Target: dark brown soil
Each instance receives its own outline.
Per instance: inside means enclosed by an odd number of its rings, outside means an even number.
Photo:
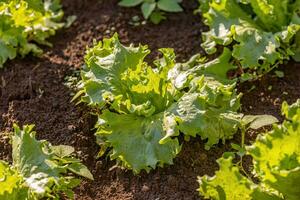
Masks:
[[[247,114],[268,114],[273,115],[282,121],[281,110],[281,105],[283,101],[287,101],[289,104],[293,103],[300,98],[300,63],[296,63],[291,61],[281,66],[276,70],[283,71],[284,75],[283,79],[278,77],[273,73],[268,74],[261,79],[252,83],[246,83],[240,85],[239,90],[244,93],[242,100],[243,107],[243,112]],[[250,89],[254,87],[253,91]]]
[[[87,108],[70,103],[72,91],[64,85],[65,77],[73,74],[75,69],[79,69],[82,65],[86,46],[92,45],[93,39],[100,40],[104,37],[111,36],[115,31],[119,33],[120,38],[125,44],[134,43],[148,44],[154,52],[150,57],[157,57],[157,49],[163,47],[173,47],[178,55],[178,61],[184,61],[194,54],[202,51],[200,47],[201,32],[205,29],[198,16],[193,15],[193,11],[197,6],[196,1],[185,0],[183,4],[185,9],[184,13],[168,15],[168,20],[158,25],[148,24],[136,27],[128,24],[132,17],[140,14],[139,9],[125,9],[117,6],[117,0],[64,0],[63,4],[66,15],[77,15],[77,21],[68,29],[58,32],[56,36],[50,39],[54,46],[53,48],[45,49],[45,53],[40,59],[29,56],[22,60],[18,59],[7,63],[5,69],[0,70],[0,132],[0,159],[11,160],[10,155],[11,150],[6,133],[10,131],[13,123],[24,124],[35,123],[39,139],[46,139],[54,144],[65,144],[74,146],[81,158],[95,176],[95,182],[85,180],[76,190],[76,199],[89,200],[125,200],[129,199],[144,200],[187,200],[200,199],[196,190],[198,186],[195,178],[205,174],[212,175],[218,167],[216,161],[224,151],[229,150],[229,142],[225,145],[220,145],[208,151],[204,150],[203,143],[197,138],[183,144],[183,150],[175,160],[174,165],[154,170],[150,174],[143,173],[136,177],[129,171],[125,171],[114,167],[115,163],[103,158],[96,160],[98,148],[95,142],[92,129],[94,120],[90,115]],[[244,112],[252,114],[272,114],[280,118],[280,104],[284,99],[291,103],[300,97],[300,65],[291,63],[281,68],[285,74],[284,79],[269,75],[254,83],[243,84],[239,90],[245,93],[242,100]],[[256,136],[257,132],[249,133],[247,138],[251,140]],[[249,93],[248,91],[253,85],[257,87]],[[268,89],[271,84],[272,90]]]

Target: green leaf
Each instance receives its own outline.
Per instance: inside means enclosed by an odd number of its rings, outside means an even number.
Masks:
[[[230,81],[227,74],[230,70],[236,69],[237,67],[231,63],[230,64],[231,58],[231,52],[229,49],[225,48],[224,48],[223,52],[220,56],[213,60],[209,62],[199,66],[199,71],[201,71],[201,73],[208,75],[206,76],[211,76],[213,77],[220,82],[229,83]]]
[[[55,184],[54,183],[55,178],[53,177],[49,177],[48,174],[41,172],[36,172],[38,173],[34,173],[27,177],[25,179],[26,186],[28,186],[30,190],[30,192],[34,193],[37,196],[46,196],[46,193],[48,189],[50,189],[51,186]]]
[[[122,161],[123,165],[128,168],[133,170],[135,173],[139,173],[144,168],[147,172],[152,168],[156,168],[156,165],[163,166],[163,164],[173,164],[173,159],[179,152],[181,148],[177,139],[173,139],[161,144],[159,142],[165,134],[163,127],[163,116],[154,116],[150,118],[139,117],[134,115],[120,115],[106,111],[100,116],[100,117],[104,124],[98,124],[98,129],[96,133],[96,136],[107,142],[113,148],[110,153],[110,158]]]
[[[43,2],[38,0],[26,0],[27,4],[28,2],[28,7],[38,11],[43,12],[44,8]]]
[[[141,4],[141,10],[143,15],[145,19],[150,19],[152,23],[157,24],[161,22],[162,20],[166,19],[163,12],[161,11],[172,12],[180,12],[184,10],[180,7],[181,0],[121,0],[119,3],[120,6],[129,7],[133,7]]]
[[[86,166],[78,162],[77,163],[73,163],[68,166],[68,169],[72,172],[80,176],[86,177],[87,178],[91,180],[94,180],[93,176]]]
[[[288,1],[274,0],[270,1],[256,0],[251,0],[251,5],[254,11],[258,18],[258,22],[262,23],[264,26],[263,28],[269,31],[271,31],[275,32],[285,26],[289,24],[289,19],[288,12],[289,12],[288,8],[289,4]]]
[[[231,142],[231,147],[238,152],[235,153],[241,157],[243,157],[246,153],[246,149],[243,147],[242,147],[239,145],[232,143]],[[223,157],[225,157],[224,154]]]
[[[27,189],[22,187],[21,185],[22,179],[17,172],[13,169],[6,163],[5,162],[0,160],[0,199],[7,200],[5,199],[14,200],[25,199],[26,197]]]
[[[52,146],[51,148],[56,155],[61,158],[68,156],[69,156],[76,150],[73,147],[65,145],[61,145],[57,146]]]
[[[299,109],[300,105],[300,99],[298,99],[294,104],[290,105],[289,106],[287,102],[283,102],[282,107],[282,113],[288,120],[292,120],[294,118],[297,113]]]
[[[229,46],[234,40],[232,54],[238,64],[243,68],[243,72],[247,74],[250,68],[251,76],[255,78],[259,75],[269,72],[280,63],[292,56],[297,60],[299,49],[297,46],[298,40],[296,39],[300,29],[299,20],[297,8],[299,7],[299,2],[274,0],[270,1],[260,0],[249,0],[245,1],[227,0],[200,0],[201,4],[200,9],[203,15],[204,21],[211,29],[207,32],[203,33],[203,42],[202,46],[209,55],[217,51],[216,45]]]
[[[84,90],[86,94],[82,100],[96,106],[105,104],[109,104],[113,110],[117,112],[114,119],[108,114],[100,116],[100,122],[96,135],[102,136],[102,130],[106,127],[101,123],[105,118],[108,125],[114,124],[111,135],[103,138],[105,142],[112,146],[117,153],[113,153],[112,159],[119,159],[128,167],[138,173],[141,169],[149,170],[151,167],[155,169],[156,164],[171,163],[172,158],[178,153],[179,149],[178,141],[176,140],[169,145],[165,144],[163,145],[158,143],[161,138],[165,135],[163,128],[163,117],[156,119],[152,117],[153,115],[160,116],[173,102],[173,93],[171,84],[166,81],[167,74],[167,70],[173,63],[174,57],[171,50],[162,50],[165,58],[159,61],[160,68],[159,71],[155,71],[143,61],[144,57],[150,52],[147,48],[143,46],[136,48],[132,46],[126,47],[120,44],[116,35],[113,38],[104,40],[103,45],[101,43],[89,50],[86,59],[87,70],[82,73]],[[141,151],[140,154],[136,154],[136,147],[131,144],[134,137],[141,147],[147,147],[149,150],[149,161],[144,158],[147,152]],[[153,134],[154,140],[150,140],[147,146],[147,140],[142,136],[147,129],[149,135]],[[130,128],[124,129],[123,118],[128,120],[135,128]],[[98,84],[91,89],[90,81]],[[119,139],[126,144],[125,149],[120,141],[114,141]],[[138,119],[135,124],[128,119]],[[157,125],[152,127],[152,122]],[[97,98],[92,94],[98,94]],[[158,152],[165,154],[161,156]],[[133,151],[136,155],[131,155]],[[119,118],[121,120],[114,120]],[[122,149],[117,151],[120,147]]]
[[[120,2],[119,3],[120,6],[129,7],[133,7],[138,5],[142,3],[144,0],[123,0]]]
[[[251,199],[255,200],[268,199],[272,200],[277,199],[287,199],[298,200],[300,195],[298,187],[300,178],[300,106],[300,100],[290,106],[286,103],[283,104],[282,111],[288,118],[280,125],[274,125],[273,130],[258,137],[254,143],[250,146],[246,147],[247,154],[251,155],[253,159],[255,177],[259,180],[255,183],[250,179],[251,175],[244,176],[240,171],[241,169],[245,174],[242,163],[234,164],[232,161],[234,157],[231,152],[224,154],[218,161],[220,167],[213,177],[204,176],[198,179],[200,186],[199,191],[205,198],[218,199]],[[244,120],[250,122],[257,118],[248,115]],[[232,144],[233,148],[240,150],[239,146]]]
[[[174,0],[159,0],[157,3],[158,8],[164,11],[171,12],[180,12],[184,10],[180,7],[180,6],[178,1]]]
[[[232,43],[233,37],[232,39],[233,34],[231,30],[232,26],[237,25],[241,22],[239,19],[247,21],[251,21],[250,17],[244,12],[244,10],[239,7],[235,0],[223,0],[219,1],[211,0],[209,3],[209,11],[206,6],[200,7],[202,9],[203,15],[205,22],[210,28],[209,32],[203,33],[203,38],[204,42],[202,45],[204,49],[205,49],[207,53],[211,54],[217,52],[215,47],[217,44],[226,46]],[[206,0],[199,0],[203,5],[208,4]]]
[[[149,17],[153,12],[156,6],[156,3],[155,2],[151,3],[147,2],[144,2],[141,7],[143,15],[145,19],[148,19]]]
[[[236,69],[236,66],[230,63],[231,57],[231,52],[229,49],[225,48],[223,52],[220,56],[215,59],[205,63],[201,63],[197,62],[199,55],[196,55],[190,59],[187,63],[181,64],[177,64],[174,68],[170,70],[168,77],[170,79],[177,89],[181,89],[187,86],[193,78],[200,77],[198,76],[204,75],[212,80],[216,80],[216,85],[218,81],[219,82],[225,84],[231,84],[235,82],[235,80],[230,80],[227,75],[230,70]]]
[[[271,115],[247,115],[243,117],[243,120],[244,124],[248,126],[248,128],[254,129],[256,130],[265,126],[272,125],[278,122],[278,119]]]
[[[35,132],[32,132],[33,126],[25,126],[23,130],[21,130],[15,126],[15,133],[12,137],[12,148],[13,150],[12,155],[14,164],[17,168],[19,172],[23,174],[23,176],[28,177],[33,173],[43,173],[48,174],[51,176],[58,176],[59,172],[53,169],[53,167],[49,165],[48,160],[52,160],[50,155],[45,148],[48,145],[43,141],[39,141],[35,140]]]
[[[235,26],[234,29],[235,34],[234,39],[240,43],[235,45],[233,50],[232,55],[236,58],[241,62],[243,68],[254,68],[259,66],[259,61],[262,61],[264,63],[260,67],[262,68],[268,64],[274,65],[277,60],[281,58],[280,54],[277,50],[280,46],[280,42],[273,33],[265,32],[254,29],[250,27],[240,26]],[[250,49],[255,49],[255,51],[250,51]]]
[[[234,93],[231,93],[230,87],[224,88],[216,86],[212,86],[204,80],[202,88],[199,87],[199,93],[185,94],[178,102],[178,106],[175,112],[178,113],[178,118],[180,119],[179,128],[182,132],[188,135],[195,137],[196,135],[200,135],[202,139],[208,139],[204,148],[208,149],[221,140],[225,143],[225,139],[230,139],[236,132],[238,128],[241,119],[241,115],[235,112],[239,105],[239,97],[236,97]],[[231,103],[226,101],[226,97],[222,99],[219,98],[223,95],[228,95],[227,98],[232,100]],[[200,91],[206,91],[202,94]]]
[[[248,152],[255,159],[254,168],[255,170],[263,182],[281,193],[287,199],[295,200],[299,198],[300,192],[295,185],[299,185],[300,171],[300,148],[299,150],[300,142],[300,99],[298,102],[292,105],[288,109],[287,104],[283,104],[283,109],[287,116],[292,121],[284,121],[282,125],[275,125],[273,130],[267,134],[259,136],[255,143],[252,146],[248,147]]]
[[[253,183],[245,177],[239,172],[239,168],[233,165],[232,161],[233,157],[225,158],[224,157],[217,160],[220,167],[219,171],[217,171],[214,177],[209,177],[206,175],[202,177],[198,177],[198,181],[200,185],[199,191],[201,195],[202,195],[206,198],[210,198],[216,200],[223,200],[227,199],[234,200],[241,200],[239,199],[248,200],[263,200],[261,199],[270,200],[281,199],[271,195],[264,191],[262,191]]]
[[[11,46],[8,46],[4,44],[3,43],[0,39],[0,68],[2,67],[5,62],[9,59],[12,59],[16,57],[16,49]]]
[[[155,24],[159,24],[161,21],[166,19],[166,18],[163,14],[163,13],[158,11],[154,11],[150,16],[150,18],[151,22]]]
[[[129,89],[121,84],[122,73],[126,72],[126,70],[130,69],[134,70],[143,63],[141,61],[149,52],[146,46],[140,46],[136,48],[132,47],[125,47],[121,45],[118,39],[117,35],[116,35],[110,39],[104,39],[102,44],[101,42],[97,45],[87,51],[87,55],[85,56],[85,60],[87,68],[82,72],[82,77],[84,81],[84,90],[86,95],[82,100],[92,104],[102,104],[109,100],[109,94],[114,93],[115,96],[122,95],[120,94],[125,93]],[[115,60],[119,60],[116,63]]]

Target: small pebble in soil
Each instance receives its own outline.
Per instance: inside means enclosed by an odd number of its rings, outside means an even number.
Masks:
[[[77,128],[73,125],[68,125],[68,127],[67,127],[69,131],[73,131]]]
[[[274,105],[276,106],[280,106],[281,105],[280,101],[281,102],[280,98],[276,98],[274,101]]]
[[[146,185],[143,185],[142,189],[140,190],[143,192],[147,192],[151,189]]]

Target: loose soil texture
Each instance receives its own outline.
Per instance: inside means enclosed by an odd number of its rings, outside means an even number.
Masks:
[[[83,65],[83,57],[87,46],[91,46],[94,39],[99,40],[111,36],[114,32],[118,32],[122,43],[147,44],[153,51],[148,60],[158,56],[157,49],[164,47],[173,47],[178,56],[177,61],[184,61],[194,54],[204,51],[200,48],[201,38],[201,32],[207,29],[201,22],[200,17],[192,14],[198,3],[188,0],[183,1],[184,12],[177,14],[167,14],[168,20],[156,25],[149,23],[136,27],[129,24],[133,16],[137,15],[142,19],[139,8],[127,9],[117,6],[117,0],[64,0],[63,4],[66,16],[76,15],[78,20],[69,28],[58,32],[56,36],[49,39],[54,44],[53,48],[46,48],[43,56],[39,58],[28,56],[24,59],[18,59],[7,63],[4,69],[0,69],[0,158],[11,162],[11,150],[7,135],[14,123],[23,124],[36,124],[37,139],[46,139],[54,145],[65,144],[74,146],[79,156],[92,172],[95,178],[95,182],[84,180],[75,191],[77,200],[189,200],[201,199],[196,190],[198,186],[196,178],[205,174],[212,175],[218,168],[216,161],[224,151],[230,150],[230,140],[224,145],[220,144],[209,151],[204,151],[204,144],[198,137],[184,143],[182,151],[174,161],[174,165],[156,169],[149,173],[143,173],[135,177],[131,172],[114,167],[115,163],[106,158],[95,159],[99,148],[96,144],[92,129],[95,121],[84,105],[76,106],[70,102],[72,91],[65,84],[65,77],[70,76]],[[265,76],[262,80],[251,83],[246,83],[239,86],[239,90],[245,94],[242,99],[243,111],[247,114],[271,114],[281,119],[280,112],[281,101],[287,100],[290,104],[300,97],[300,65],[291,62],[280,68],[285,74],[284,78],[279,78],[272,74]],[[249,132],[247,136],[247,144],[255,139],[257,132]],[[239,142],[238,134],[233,141]]]

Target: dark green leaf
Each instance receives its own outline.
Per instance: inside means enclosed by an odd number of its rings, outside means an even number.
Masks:
[[[180,12],[184,10],[180,7],[180,6],[178,1],[172,0],[159,0],[157,4],[158,8],[164,11],[171,12]]]
[[[119,3],[120,6],[129,7],[133,7],[138,5],[142,3],[144,0],[123,0],[120,2]]]
[[[141,7],[143,15],[145,19],[148,19],[151,14],[154,10],[156,6],[156,5],[155,1],[154,3],[144,2]]]

